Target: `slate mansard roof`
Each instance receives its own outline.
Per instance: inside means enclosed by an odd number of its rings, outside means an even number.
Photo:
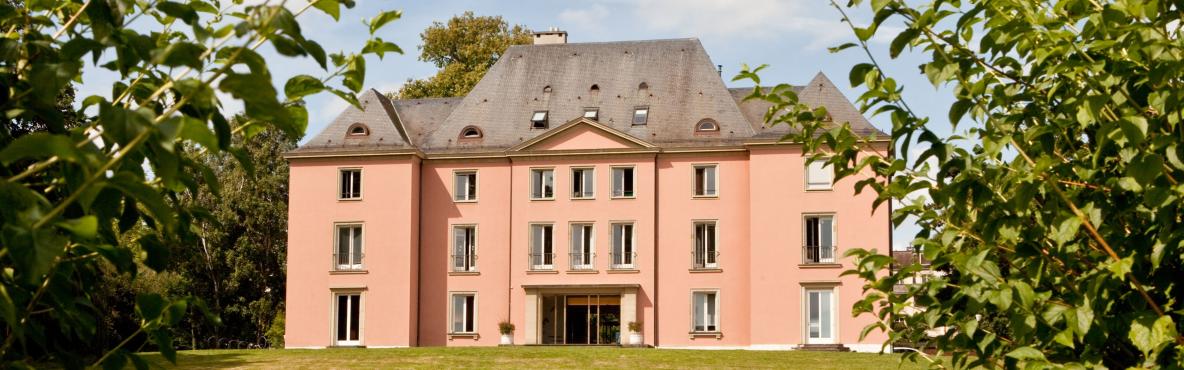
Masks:
[[[400,151],[417,151],[428,154],[447,153],[502,152],[583,116],[586,107],[599,109],[597,123],[659,147],[704,147],[738,145],[750,142],[773,141],[788,132],[787,126],[765,127],[762,119],[770,104],[759,101],[743,101],[753,88],[728,88],[698,39],[684,39],[511,46],[466,97],[393,100],[372,89],[358,96],[363,109],[350,106],[317,135],[292,153],[297,154],[337,154]],[[882,136],[821,72],[808,84],[796,87],[800,101],[812,106],[825,106],[836,123],[848,122],[858,134]],[[531,116],[540,111],[547,111],[548,129],[532,129]],[[632,125],[634,109],[648,107],[648,119],[645,125]],[[714,121],[720,130],[706,134],[694,130],[702,120]],[[482,138],[462,138],[462,131],[473,126],[481,132]],[[367,135],[349,135],[360,124],[369,130]]]

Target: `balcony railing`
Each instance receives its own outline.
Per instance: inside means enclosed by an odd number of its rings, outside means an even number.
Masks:
[[[719,251],[692,251],[693,263],[693,269],[713,269],[718,268],[718,261]]]
[[[618,252],[610,253],[610,261],[611,259],[610,269],[619,270],[626,270],[635,269],[635,261],[637,253],[633,252],[624,253]]]
[[[836,248],[833,246],[803,246],[803,264],[826,264],[835,263],[835,259],[834,257]]]
[[[452,255],[452,259],[453,263],[452,268],[452,272],[473,272],[477,271],[477,255],[473,254],[466,254],[462,255]]]
[[[532,253],[528,255],[529,261],[528,261],[530,270],[539,271],[545,271],[554,270],[554,253]]]
[[[343,261],[341,254],[337,253],[333,253],[333,260],[334,262],[333,267],[335,271],[347,271],[362,270],[364,265],[360,262],[364,260],[364,253],[357,256],[358,262],[356,263],[351,263],[350,260],[353,256],[347,256]]]
[[[570,270],[577,271],[590,271],[595,270],[594,262],[595,260],[595,253],[589,253],[575,252],[570,254]]]

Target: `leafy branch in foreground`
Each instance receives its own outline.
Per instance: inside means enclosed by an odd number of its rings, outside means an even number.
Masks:
[[[857,46],[870,60],[850,68],[850,82],[864,91],[857,99],[865,113],[888,116],[892,123],[891,156],[861,155],[868,142],[843,126],[820,121],[825,114],[801,104],[788,85],[756,90],[750,98],[774,102],[765,119],[771,124],[788,124],[798,129],[784,139],[801,143],[814,160],[826,160],[836,168],[837,178],[870,173],[876,175],[858,182],[857,189],[877,192],[877,205],[892,201],[903,204],[891,212],[894,225],[913,218],[921,229],[911,244],[941,273],[896,295],[892,289],[922,267],[917,263],[899,267],[899,274],[883,274],[892,258],[860,248],[847,253],[858,260],[851,272],[866,280],[864,299],[854,305],[858,314],[874,314],[879,321],[864,329],[888,331],[890,342],[924,343],[938,349],[938,357],[913,352],[905,357],[923,357],[933,367],[1079,368],[1184,367],[1183,309],[1178,291],[1184,287],[1184,200],[1184,124],[1184,96],[1180,87],[1184,64],[1184,46],[1178,42],[1182,15],[1178,4],[1163,2],[1052,1],[932,1],[912,6],[900,0],[872,0],[873,21],[862,28],[847,17],[845,8],[863,7],[863,1],[853,0],[845,7],[832,3],[860,41],[832,48],[835,52]],[[888,56],[895,59],[908,49],[925,55],[920,69],[935,87],[949,86],[954,95],[947,119],[955,130],[964,118],[970,122],[963,134],[943,135],[904,103],[901,86],[882,71],[867,43],[889,21],[905,25],[889,45]],[[981,324],[984,311],[1006,319],[1002,331]],[[760,84],[759,67],[736,76]],[[931,337],[925,331],[944,327],[944,334]]]
[[[151,342],[169,361],[176,361],[171,329],[194,307],[216,322],[200,299],[145,293],[134,299],[140,328],[113,348],[89,348],[100,313],[90,299],[103,274],[118,273],[136,279],[138,262],[159,273],[175,266],[170,256],[198,244],[202,221],[213,221],[208,211],[183,199],[220,191],[219,180],[201,159],[201,155],[229,153],[245,168],[251,168],[246,148],[257,133],[275,129],[292,138],[302,137],[309,118],[302,98],[326,91],[357,105],[355,95],[364,83],[366,55],[400,51],[397,46],[374,36],[383,25],[399,18],[400,12],[383,12],[368,22],[370,38],[362,52],[327,54],[318,43],[303,36],[297,17],[312,7],[338,19],[341,7],[353,7],[353,0],[315,0],[293,13],[283,2],[244,6],[241,2],[113,0],[55,1],[34,0],[0,2],[0,78],[1,82],[0,179],[0,288],[0,362],[7,367],[48,360],[78,368],[91,361],[106,368],[147,365],[133,352]],[[83,98],[77,114],[85,124],[72,129],[56,103],[72,83],[84,81],[83,66],[88,62],[117,76],[109,97],[94,95]],[[301,74],[286,81],[282,101],[272,79],[266,59],[255,50],[267,43],[281,56],[313,59],[325,72],[320,78]],[[242,101],[244,112],[233,125],[215,91]],[[17,124],[32,122],[46,131],[30,133],[14,130]]]

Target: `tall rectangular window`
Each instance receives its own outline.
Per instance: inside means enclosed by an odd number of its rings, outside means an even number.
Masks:
[[[623,197],[627,198],[634,197],[635,180],[633,167],[612,167],[612,182],[613,186],[612,193],[612,197]]]
[[[594,188],[595,176],[593,168],[572,168],[572,198],[581,199],[589,199],[594,197]]]
[[[635,251],[634,224],[630,223],[616,223],[612,225],[612,263],[610,267],[614,269],[630,269],[634,268]]]
[[[805,217],[804,223],[805,227],[804,234],[805,238],[804,245],[804,263],[833,263],[835,251],[834,244],[833,216],[825,215],[813,215]]]
[[[533,270],[552,270],[554,267],[553,225],[549,224],[533,224],[531,227],[531,241],[530,268]]]
[[[477,201],[477,171],[456,171],[454,174],[454,200],[459,201]]]
[[[341,169],[339,176],[340,190],[339,195],[339,199],[361,199],[361,169]]]
[[[334,306],[335,316],[335,344],[341,346],[354,346],[360,344],[360,334],[361,326],[360,321],[361,307],[360,303],[361,293],[342,293],[334,295],[336,301]]]
[[[363,248],[362,225],[354,224],[350,225],[336,225],[336,247],[334,255],[335,263],[336,270],[358,270],[362,269]]]
[[[833,167],[825,162],[826,159],[820,159],[806,165],[806,190],[830,190],[833,186],[833,180],[834,174]]]
[[[531,169],[531,178],[530,182],[531,186],[531,199],[550,199],[554,198],[554,169]]]
[[[694,165],[694,196],[717,196],[717,165]]]
[[[719,332],[718,321],[718,293],[713,291],[701,291],[692,293],[693,315],[692,331],[697,332]]]
[[[472,225],[459,225],[453,227],[453,252],[452,256],[453,263],[452,267],[454,272],[470,272],[477,271],[477,243],[476,226]]]
[[[699,269],[718,268],[717,259],[718,253],[717,249],[716,224],[712,221],[704,221],[694,223],[694,235],[693,268]]]
[[[594,270],[594,247],[593,243],[594,235],[594,225],[591,223],[573,223],[571,226],[571,247],[570,258],[572,270]]]
[[[476,332],[476,293],[453,293],[451,301],[451,318],[450,333],[457,334],[470,334]]]

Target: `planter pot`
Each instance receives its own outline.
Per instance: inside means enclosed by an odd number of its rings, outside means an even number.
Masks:
[[[643,335],[640,333],[634,332],[629,334],[629,344],[634,346],[638,346],[643,345],[644,341],[643,340]]]
[[[513,345],[513,338],[512,334],[502,334],[500,337],[500,345]]]

